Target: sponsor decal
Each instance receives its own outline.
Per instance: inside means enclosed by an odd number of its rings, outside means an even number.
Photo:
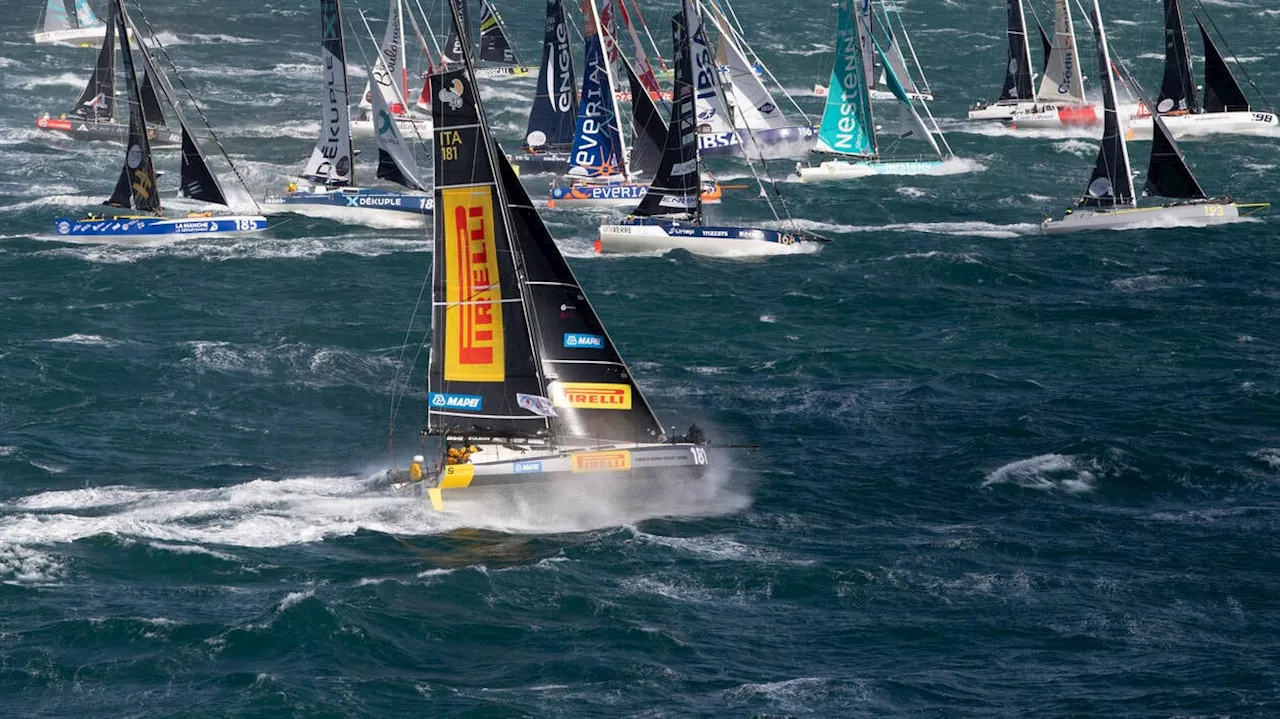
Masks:
[[[462,187],[442,189],[446,281],[445,346],[444,378],[448,381],[501,382],[505,379],[504,346],[501,297],[497,259],[492,191],[489,187]]]
[[[463,105],[463,97],[465,90],[465,86],[461,79],[455,78],[450,87],[441,89],[438,94],[438,98],[455,111],[460,110]]]
[[[604,349],[604,338],[598,335],[574,333],[564,333],[563,338],[563,347],[568,348],[593,349]]]
[[[618,450],[575,454],[572,455],[572,472],[617,471],[631,470],[632,465],[630,452],[626,450]]]
[[[585,409],[630,410],[632,406],[631,386],[623,384],[556,382],[550,385],[555,406]]]
[[[540,461],[525,461],[521,462],[515,462],[513,465],[513,472],[518,474],[523,473],[539,473],[543,471],[542,464]]]
[[[70,223],[64,220],[57,223],[57,230],[59,234],[65,235],[69,233],[71,229]]]
[[[461,409],[478,411],[482,409],[483,397],[475,395],[465,395],[438,393],[430,393],[429,398],[430,407],[437,409]]]
[[[546,397],[521,393],[517,393],[516,397],[518,406],[540,416],[549,417],[554,417],[558,415],[551,400]]]
[[[704,150],[716,148],[729,147],[739,144],[738,136],[734,131],[719,133],[700,133],[698,137],[699,144],[699,148]]]

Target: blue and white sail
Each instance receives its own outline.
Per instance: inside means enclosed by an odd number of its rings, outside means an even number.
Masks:
[[[695,96],[699,131],[707,133],[725,133],[733,131],[733,125],[722,89],[718,64],[711,50],[696,3],[689,15],[691,47],[695,88]]]
[[[594,0],[585,0],[583,4],[584,21],[585,63],[581,97],[579,102],[573,146],[569,161],[568,176],[585,178],[624,178],[628,175],[627,164],[627,151],[621,131],[620,114],[617,103],[612,70],[607,60],[599,30],[599,17]]]
[[[561,0],[547,0],[546,23],[542,59],[536,92],[526,131],[526,146],[533,149],[544,148],[564,148],[572,143],[575,133],[575,101],[577,94],[568,26]]]
[[[302,173],[303,178],[331,187],[354,185],[354,168],[348,100],[348,83],[346,74],[342,19],[338,0],[321,0],[322,56],[323,79],[322,94],[322,118],[320,135],[311,157]]]
[[[99,26],[105,25],[94,13],[87,0],[75,0],[75,16],[78,27],[83,28]]]
[[[780,108],[761,80],[754,67],[734,40],[732,28],[727,19],[712,5],[709,20],[719,32],[718,56],[724,64],[727,84],[734,110],[733,122],[735,127],[742,129],[748,128],[753,130],[782,128],[790,124]]]
[[[820,152],[869,158],[877,156],[873,117],[867,75],[864,68],[860,34],[856,26],[857,21],[851,1],[847,0],[840,5],[836,38],[836,54],[830,82],[830,87],[815,149]]]

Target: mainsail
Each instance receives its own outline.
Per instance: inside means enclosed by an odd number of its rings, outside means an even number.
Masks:
[[[1179,0],[1164,0],[1165,26],[1165,69],[1156,109],[1160,114],[1174,111],[1197,112],[1197,91],[1192,75],[1191,59]]]
[[[1055,0],[1055,29],[1054,42],[1036,98],[1039,102],[1058,102],[1080,105],[1085,104],[1082,75],[1073,23],[1069,4],[1069,0]]]
[[[876,82],[875,59],[873,28],[873,14],[871,6],[871,0],[856,0],[856,25],[861,56],[861,60],[867,88],[874,87]]]
[[[546,25],[540,73],[526,132],[526,145],[531,148],[563,149],[572,144],[575,127],[575,103],[577,91],[567,22],[561,0],[547,0]]]
[[[393,114],[402,115],[407,112],[403,93],[397,88],[405,88],[407,81],[405,42],[402,5],[401,0],[390,0],[388,14],[387,27],[374,64],[371,78],[366,85],[360,101],[361,107],[368,108],[373,106],[373,88],[376,87],[383,98],[383,102]]]
[[[87,0],[75,0],[74,11],[75,9],[75,22],[79,28],[83,28],[104,25],[95,15]]]
[[[104,40],[99,52],[93,73],[72,112],[83,119],[104,119],[114,117],[115,103],[114,95],[115,85],[115,23],[113,22],[106,27]]]
[[[842,0],[840,4],[836,41],[836,55],[829,86],[829,90],[815,151],[861,157],[873,157],[877,154],[871,104],[858,31],[855,26],[857,19],[852,5],[855,0]]]
[[[716,26],[720,36],[718,49],[722,52],[728,72],[728,85],[732,94],[734,111],[734,125],[738,128],[763,129],[781,128],[788,124],[787,119],[759,78],[751,64],[732,38],[732,31],[727,21],[713,6],[710,20]]]
[[[1032,79],[1032,69],[1029,42],[1027,36],[1024,10],[1022,0],[1007,0],[1007,58],[1006,73],[999,101],[1029,100],[1033,98]]]
[[[700,14],[695,6],[689,17],[689,31],[694,70],[696,106],[700,132],[725,133],[733,130],[722,91],[718,65],[711,52]]]
[[[454,22],[449,22],[450,28],[442,53],[445,63],[461,63],[464,57],[462,44],[469,41],[471,26],[469,6],[471,0],[465,0],[461,3],[462,25],[464,31],[460,32],[458,27]]]
[[[343,186],[354,184],[353,152],[349,121],[348,94],[342,21],[339,0],[320,0],[322,36],[321,51],[324,82],[322,119],[320,136],[302,175],[305,179],[330,186]]]
[[[74,16],[68,14],[65,0],[47,0],[42,23],[40,28],[42,32],[51,32],[70,29],[76,27]]]
[[[624,0],[620,0],[618,6],[623,23],[626,27],[634,47],[635,63],[634,68],[647,91],[654,93],[660,93],[661,89],[657,81],[656,76],[634,26],[626,9],[626,4]]]
[[[620,129],[620,121],[611,70],[603,50],[594,0],[584,0],[583,7],[584,18],[585,62],[581,99],[578,106],[574,142],[569,164],[568,174],[577,177],[610,177],[627,175],[626,150]]]
[[[156,184],[156,177],[142,105],[141,95],[127,32],[123,0],[113,0],[111,13],[119,38],[125,73],[129,108],[129,127],[125,163],[113,193],[105,204],[120,207],[131,207],[139,212],[159,213],[161,206]]]
[[[440,91],[433,105],[436,177],[434,226],[432,351],[428,373],[428,430],[438,434],[592,440],[662,439],[662,430],[506,158],[490,134],[466,48],[463,68],[435,76]]]
[[[505,65],[515,65],[519,64],[512,47],[506,35],[499,15],[488,0],[481,0],[479,59],[483,61],[493,62]]]
[[[1206,29],[1197,13],[1196,20],[1202,35],[1205,54],[1205,91],[1204,108],[1205,112],[1249,111],[1250,106],[1248,101],[1230,69]]]
[[[675,70],[672,109],[661,163],[649,188],[633,214],[639,216],[683,216],[697,218],[700,214],[700,178],[696,130],[696,102],[692,75],[691,44],[685,12],[674,15],[672,26],[675,48],[674,62]]]
[[[1093,172],[1079,206],[1084,207],[1107,207],[1117,205],[1136,205],[1136,200],[1128,151],[1118,113],[1114,77],[1105,32],[1096,1],[1094,0],[1093,19],[1094,32],[1099,54],[1099,75],[1103,90],[1104,126],[1102,141]]]
[[[373,93],[372,98],[372,119],[379,156],[379,160],[376,176],[381,179],[386,179],[414,190],[425,190],[425,187],[418,177],[418,170],[411,146],[401,136],[394,114],[387,104],[382,93]],[[376,70],[369,69],[370,82],[376,82]],[[393,91],[399,92],[393,81]]]

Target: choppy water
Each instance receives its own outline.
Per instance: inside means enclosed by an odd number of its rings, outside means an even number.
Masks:
[[[32,127],[33,113],[73,103],[94,51],[30,45],[37,3],[13,3],[0,48],[0,512],[0,692],[16,715],[919,716],[1277,716],[1277,526],[1280,497],[1280,231],[1274,218],[1218,229],[1157,230],[1048,239],[1036,233],[1043,206],[1065,207],[1082,189],[1097,143],[1085,133],[1020,136],[944,119],[953,147],[986,170],[956,177],[877,178],[846,185],[783,187],[792,213],[837,242],[817,254],[758,261],[704,260],[684,254],[597,259],[587,251],[598,216],[559,211],[547,215],[651,401],[671,425],[698,421],[724,441],[763,443],[699,494],[641,510],[608,496],[444,518],[375,490],[374,478],[385,465],[390,383],[430,250],[423,234],[294,219],[261,236],[142,248],[61,244],[52,237],[52,217],[90,208],[108,193],[121,159],[115,147],[52,144]],[[282,186],[304,159],[317,130],[315,11],[308,3],[182,2],[147,10],[256,195]],[[910,2],[902,6],[945,119],[993,93],[1000,80],[1002,3]],[[737,2],[740,17],[784,86],[802,92],[828,73],[834,10],[825,3]],[[1205,187],[1246,200],[1274,200],[1280,143],[1274,136],[1185,143]],[[1263,91],[1280,96],[1280,13],[1264,0],[1213,2],[1209,8]],[[1158,5],[1105,2],[1114,49],[1154,89],[1162,37]],[[489,103],[502,138],[519,139],[530,81],[493,87]],[[541,3],[505,2],[503,10],[524,56],[533,62],[541,32]],[[757,221],[769,217],[750,192],[739,191],[712,213]],[[720,164],[723,177],[747,177],[744,165]],[[669,2],[646,13],[657,33]],[[176,153],[161,151],[160,166],[176,172]]]

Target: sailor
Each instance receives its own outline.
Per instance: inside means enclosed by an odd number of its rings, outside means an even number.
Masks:
[[[297,182],[291,182],[287,187],[287,192],[291,193],[297,191]]]
[[[425,460],[425,458],[421,455],[414,456],[409,468],[409,481],[416,482],[423,480],[423,471],[422,466]]]
[[[451,465],[464,464],[469,462],[470,455],[481,450],[475,445],[461,445],[456,447],[449,447],[446,453],[446,457],[447,463]]]

